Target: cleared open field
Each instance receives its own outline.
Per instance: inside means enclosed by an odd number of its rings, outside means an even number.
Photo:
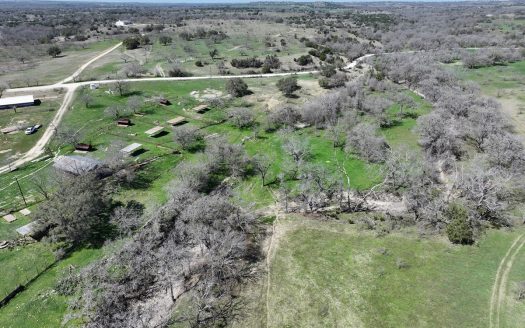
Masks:
[[[341,222],[321,222],[300,217],[291,217],[281,221],[276,228],[277,246],[271,266],[271,282],[268,298],[268,327],[486,327],[488,322],[491,293],[499,263],[516,237],[523,233],[522,229],[511,231],[489,230],[477,246],[453,246],[439,238],[421,239],[412,231],[394,233],[385,237],[376,237],[373,233],[359,230],[353,225]],[[516,266],[512,267],[501,319],[502,327],[520,327],[523,323],[521,314],[525,309],[525,304],[516,302],[513,287],[517,282],[525,279],[523,268],[525,253],[521,251],[515,260]],[[260,305],[263,312],[266,306]]]
[[[98,249],[85,249],[75,252],[52,267],[31,284],[28,289],[18,295],[7,305],[0,309],[0,327],[4,328],[25,327],[44,327],[48,328],[61,326],[62,319],[67,307],[67,297],[58,295],[54,288],[58,277],[69,270],[77,270],[100,257],[103,253]]]
[[[6,82],[13,88],[56,83],[70,75],[77,70],[80,66],[94,57],[104,50],[118,43],[118,40],[104,40],[100,41],[90,42],[75,46],[71,46],[64,49],[62,54],[56,58],[52,58],[44,54],[40,55],[37,60],[28,63],[23,65],[19,63],[0,63],[2,65],[16,65],[21,67],[12,72],[0,75],[0,82]]]
[[[224,63],[227,70],[232,74],[239,74],[255,69],[238,69],[231,66],[230,61],[234,58],[240,58],[257,57],[262,60],[268,55],[275,55],[280,58],[283,70],[300,69],[293,59],[301,55],[307,54],[309,49],[298,39],[302,37],[310,37],[316,34],[313,29],[307,29],[289,28],[282,24],[259,23],[255,25],[245,21],[209,22],[200,21],[196,22],[190,21],[187,27],[165,30],[160,34],[172,37],[173,43],[166,45],[161,45],[157,40],[156,34],[151,36],[153,42],[152,46],[131,50],[115,51],[94,64],[81,75],[82,80],[89,80],[114,78],[126,64],[134,62],[144,66],[149,74],[153,74],[156,66],[162,68],[166,77],[170,68],[178,67],[194,75],[219,75],[218,63]],[[195,31],[197,26],[206,30],[217,30],[225,32],[229,38],[213,41],[208,38],[186,40],[180,37],[180,31]],[[216,49],[219,53],[213,60],[210,56],[210,51]],[[203,67],[196,66],[196,61],[202,61]]]

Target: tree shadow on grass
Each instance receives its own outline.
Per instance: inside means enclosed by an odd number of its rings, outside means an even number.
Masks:
[[[125,98],[123,97],[139,96],[143,95],[143,92],[139,90],[133,90],[135,91],[131,91],[126,93],[121,97]]]

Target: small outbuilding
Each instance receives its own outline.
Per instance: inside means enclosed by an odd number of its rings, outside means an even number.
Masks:
[[[17,218],[12,214],[8,214],[4,216],[3,215],[3,219],[9,223],[14,222]]]
[[[206,112],[209,108],[210,107],[206,104],[201,104],[201,105],[194,107],[193,110],[194,111],[200,114]]]
[[[164,98],[160,98],[158,102],[159,102],[159,104],[166,106],[172,105],[171,104],[171,103],[168,99]]]
[[[131,125],[131,120],[127,118],[122,118],[117,120],[117,126],[126,127]]]
[[[102,166],[102,162],[96,159],[84,156],[70,155],[72,156],[60,156],[56,158],[53,165],[56,169],[75,175],[80,175],[94,170]]]
[[[121,154],[122,153],[126,156],[130,156],[134,153],[142,149],[143,148],[142,144],[138,143],[133,143],[129,145],[121,150]]]
[[[88,152],[93,150],[93,148],[91,144],[81,143],[79,143],[75,145],[75,150],[78,151],[84,152]]]
[[[27,216],[31,214],[31,211],[29,209],[25,208],[19,211],[22,215]]]
[[[15,230],[21,235],[24,236],[31,235],[33,232],[36,225],[36,221],[34,221],[21,227]]]
[[[10,109],[16,107],[26,107],[35,105],[35,100],[33,96],[34,95],[28,95],[24,96],[10,97],[4,98],[0,98],[0,109]]]
[[[95,90],[99,88],[100,84],[99,86],[99,83],[91,83],[90,82],[89,87],[91,90]]]
[[[150,129],[144,132],[150,137],[154,137],[161,133],[163,131],[164,127],[160,126],[156,126],[156,127]]]
[[[187,123],[186,117],[178,116],[174,118],[167,121],[167,123],[173,126],[180,125]]]
[[[128,20],[118,20],[115,24],[115,26],[120,27],[128,26],[132,24],[132,22]]]

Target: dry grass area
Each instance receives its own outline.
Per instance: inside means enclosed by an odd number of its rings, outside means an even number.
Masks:
[[[299,216],[290,216],[279,221],[275,231],[277,237],[274,241],[275,250],[270,269],[271,281],[268,295],[266,285],[261,282],[248,291],[255,302],[248,304],[248,315],[235,327],[459,327],[484,327],[488,321],[490,296],[498,265],[515,238],[523,232],[521,228],[514,231],[489,231],[476,247],[468,246],[454,246],[439,237],[420,238],[413,230],[398,231],[382,237],[343,221],[327,221]],[[520,327],[520,323],[513,319],[514,315],[525,311],[525,305],[515,301],[514,289],[517,282],[525,278],[522,264],[525,253],[520,251],[516,259],[517,266],[511,268],[506,293],[506,302],[502,308],[501,327]]]
[[[106,40],[86,43],[83,46],[67,48],[58,58],[52,58],[48,55],[42,54],[24,64],[17,62],[6,62],[0,64],[12,67],[10,71],[0,75],[0,82],[6,82],[12,87],[23,87],[55,83],[70,75],[83,64],[104,50],[118,43],[118,40]]]
[[[142,65],[146,71],[145,75],[151,76],[155,75],[155,68],[160,66],[167,73],[170,68],[179,67],[185,71],[197,76],[221,74],[218,66],[222,63],[231,74],[238,74],[247,73],[253,69],[239,69],[231,66],[230,61],[234,58],[245,58],[254,56],[263,59],[267,55],[277,55],[282,63],[280,70],[286,71],[290,70],[311,69],[313,65],[302,67],[295,63],[293,59],[307,53],[309,49],[299,40],[303,37],[314,38],[317,34],[316,30],[309,28],[291,28],[283,24],[263,22],[251,22],[240,20],[188,20],[186,27],[166,28],[161,34],[172,37],[173,43],[166,45],[162,45],[157,42],[157,35],[150,35],[153,44],[149,47],[130,50],[115,51],[95,63],[81,75],[81,79],[86,80],[114,78],[125,65],[132,62]],[[198,29],[221,31],[227,34],[227,39],[214,41],[209,38],[185,40],[179,36],[182,31],[194,32]],[[209,54],[215,48],[219,53],[213,60]],[[203,62],[203,66],[196,66],[197,61]]]

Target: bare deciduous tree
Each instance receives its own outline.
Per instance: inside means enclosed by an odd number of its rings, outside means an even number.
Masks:
[[[258,172],[260,176],[262,181],[262,185],[265,186],[267,181],[266,180],[268,174],[273,162],[267,155],[261,154],[257,154],[259,155],[254,156],[253,161],[254,169]]]
[[[203,140],[202,134],[198,128],[193,126],[187,125],[177,127],[173,129],[174,139],[182,148],[188,150],[194,147]]]
[[[228,112],[230,119],[235,126],[239,128],[246,128],[252,126],[255,122],[255,117],[252,110],[248,108],[233,108],[228,111]]]
[[[360,123],[351,130],[348,134],[346,145],[346,150],[349,151],[354,152],[371,162],[383,162],[386,158],[387,151],[389,147],[384,138],[377,135],[377,128],[370,124],[366,123]]]

